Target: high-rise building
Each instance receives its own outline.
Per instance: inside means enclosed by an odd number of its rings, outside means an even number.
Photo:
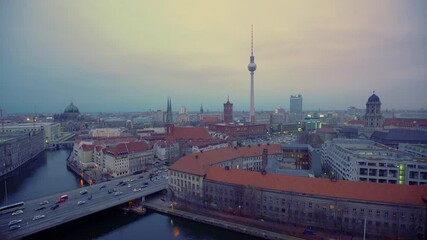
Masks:
[[[173,124],[172,106],[171,105],[171,98],[168,98],[167,105],[166,121],[166,124]]]
[[[251,79],[250,99],[250,111],[249,115],[250,117],[250,121],[253,125],[255,122],[255,117],[254,98],[254,71],[256,70],[257,66],[254,61],[253,48],[253,29],[251,25],[251,51],[250,62],[248,65],[248,70],[250,71]]]
[[[383,126],[383,119],[381,111],[381,103],[379,98],[376,94],[375,96],[375,90],[372,95],[369,98],[366,104],[366,112],[364,118],[364,125],[365,127],[374,128],[382,128]]]
[[[229,100],[228,98],[226,103],[224,103],[224,123],[228,124],[233,122],[233,104],[229,102]]]
[[[303,98],[301,94],[297,95],[291,95],[290,98],[290,113],[302,114],[302,104]]]

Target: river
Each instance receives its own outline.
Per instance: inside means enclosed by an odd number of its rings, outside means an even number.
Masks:
[[[225,239],[259,239],[245,235],[179,218],[148,211],[150,212],[143,216],[138,216],[131,214],[125,214],[120,210],[116,208],[112,208],[106,210],[28,237],[28,239],[98,239],[104,240],[123,239],[179,239],[188,240],[204,239],[208,240]],[[66,160],[71,150],[59,150],[57,151],[45,151],[38,158],[16,170],[13,174],[1,179],[0,190],[0,206],[12,203],[40,197],[64,191],[81,187],[83,183],[80,178],[75,175],[66,168]],[[7,199],[6,201],[5,186],[7,189]]]

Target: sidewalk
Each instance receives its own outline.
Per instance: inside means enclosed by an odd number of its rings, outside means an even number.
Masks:
[[[363,239],[360,237],[355,237],[336,232],[324,232],[316,228],[315,235],[310,235],[304,234],[305,227],[288,224],[263,221],[251,218],[247,218],[218,211],[190,205],[186,204],[179,204],[172,208],[170,207],[171,201],[162,201],[159,199],[149,200],[149,204],[162,208],[162,212],[169,213],[172,211],[180,211],[189,215],[197,215],[201,217],[210,217],[210,218],[224,221],[230,224],[236,224],[258,229],[258,233],[264,231],[271,232],[272,234],[263,236],[261,235],[254,235],[268,239],[289,239],[293,237],[297,239],[324,240],[332,239],[349,240],[354,240]],[[241,228],[237,231],[243,232]],[[276,237],[274,233],[278,233]]]

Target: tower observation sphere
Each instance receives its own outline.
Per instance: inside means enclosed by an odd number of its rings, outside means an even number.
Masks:
[[[254,62],[250,62],[248,65],[248,70],[252,72],[254,72],[256,70],[257,66]]]

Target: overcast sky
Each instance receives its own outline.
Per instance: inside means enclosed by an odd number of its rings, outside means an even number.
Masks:
[[[374,90],[381,100],[384,109],[427,108],[427,1],[337,1],[250,1],[246,0],[186,1],[76,1],[6,1],[0,0],[0,104],[9,113],[37,111],[59,113],[72,101],[82,112],[139,111],[166,109],[166,98],[171,96],[174,112],[184,105],[190,110],[198,110],[202,103],[205,109],[220,110],[228,95],[236,110],[249,110],[250,75],[247,69],[250,53],[250,28],[254,24],[254,55],[258,68],[255,73],[255,110],[271,110],[279,106],[289,109],[290,94],[303,94],[303,109],[345,109],[350,106],[364,108],[367,100]]]

